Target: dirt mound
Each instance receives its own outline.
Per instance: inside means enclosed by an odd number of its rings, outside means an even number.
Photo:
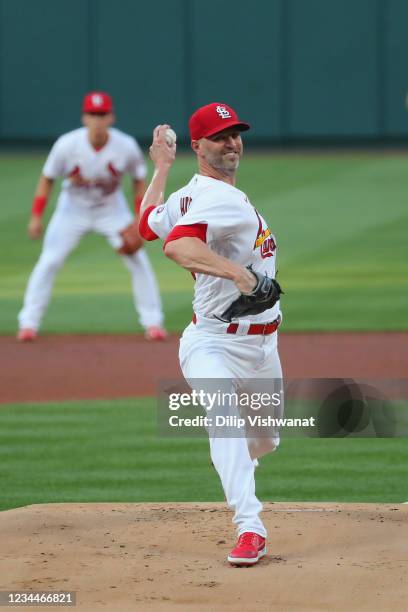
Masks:
[[[34,344],[18,344],[13,336],[0,337],[0,402],[36,401],[125,397],[156,394],[158,380],[180,378],[181,374],[178,363],[178,336],[172,336],[168,342],[148,343],[141,336],[51,335],[40,337]],[[373,379],[406,378],[406,364],[408,360],[408,333],[334,333],[280,334],[279,338],[281,359],[285,378],[317,378],[344,377]]]
[[[1,563],[0,590],[76,591],[76,610],[91,612],[99,609],[124,611],[147,610],[225,611],[233,609],[295,611],[337,610],[346,611],[405,611],[408,594],[407,568],[408,564],[408,506],[373,504],[266,503],[263,517],[269,533],[269,554],[254,568],[232,568],[225,558],[234,541],[230,513],[223,504],[57,504],[35,505],[0,513]]]

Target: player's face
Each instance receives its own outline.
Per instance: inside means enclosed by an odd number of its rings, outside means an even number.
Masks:
[[[234,174],[239,166],[239,162],[243,152],[243,146],[240,131],[233,127],[206,138],[199,140],[199,146],[197,150],[198,155],[203,157],[210,166],[226,174]]]
[[[109,127],[113,124],[114,120],[114,115],[111,113],[84,113],[82,116],[82,120],[83,124],[87,127],[92,135],[97,136],[101,136],[105,135]]]

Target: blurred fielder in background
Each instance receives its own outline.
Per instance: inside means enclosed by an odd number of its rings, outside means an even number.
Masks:
[[[137,217],[145,188],[146,165],[140,149],[134,138],[112,127],[115,119],[111,97],[103,92],[91,92],[85,96],[82,109],[82,121],[84,126],[61,136],[54,145],[44,166],[35,194],[28,230],[29,236],[33,239],[41,238],[43,228],[41,217],[51,193],[56,178],[64,177],[56,208],[45,234],[42,253],[30,277],[25,295],[23,307],[18,316],[19,325],[18,340],[25,342],[35,339],[50,298],[55,277],[67,257],[85,234],[91,231],[102,234],[122,257],[125,265],[131,273],[134,301],[146,338],[150,340],[163,340],[167,335],[163,327],[163,316],[158,287],[139,234],[121,188],[122,177],[127,172],[132,178],[135,197],[135,211]]]

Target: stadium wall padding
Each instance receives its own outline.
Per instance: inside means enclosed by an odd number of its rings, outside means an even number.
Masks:
[[[300,140],[363,139],[380,141],[408,138],[408,115],[405,105],[408,82],[406,63],[408,40],[408,2],[403,0],[237,0],[233,3],[215,1],[179,0],[138,3],[133,0],[34,0],[0,0],[0,137],[2,141],[25,140],[49,140],[79,125],[81,99],[87,90],[104,89],[113,95],[120,128],[148,141],[156,123],[169,122],[180,136],[187,137],[187,118],[197,106],[212,101],[228,102],[253,125],[247,140],[282,143]]]

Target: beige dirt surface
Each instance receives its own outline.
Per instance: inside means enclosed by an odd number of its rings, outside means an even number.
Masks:
[[[76,591],[77,602],[74,610],[90,612],[100,610],[124,612],[136,610],[160,611],[169,610],[194,612],[231,610],[295,612],[333,611],[402,612],[407,610],[408,588],[408,506],[383,504],[293,503],[265,503],[263,518],[269,533],[267,556],[252,568],[233,568],[225,559],[234,542],[231,515],[223,504],[205,503],[175,504],[56,504],[34,505],[0,513],[0,591]],[[57,609],[49,606],[40,606],[35,609]],[[16,610],[5,605],[1,610]]]

